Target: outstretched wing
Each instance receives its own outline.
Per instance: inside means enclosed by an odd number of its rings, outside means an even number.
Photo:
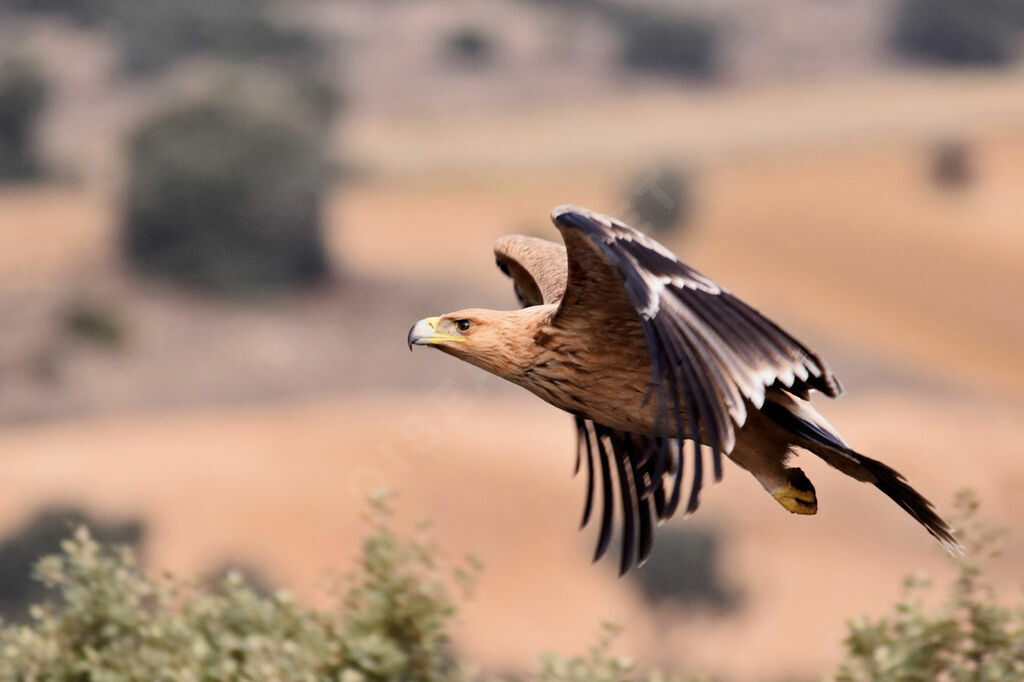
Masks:
[[[603,215],[572,206],[556,208],[551,217],[564,238],[568,259],[568,279],[555,324],[570,326],[592,338],[608,338],[602,331],[607,319],[634,321],[641,327],[651,363],[651,385],[656,404],[656,433],[677,435],[678,439],[652,439],[660,452],[652,454],[658,471],[676,470],[671,493],[665,503],[664,516],[671,516],[678,505],[682,480],[683,438],[708,445],[716,479],[721,479],[721,456],[734,447],[736,430],[746,422],[748,402],[759,408],[763,405],[767,388],[777,384],[800,396],[814,388],[834,398],[842,392],[839,382],[813,352],[745,303],[675,257],[668,249],[627,225]],[[696,453],[687,511],[696,509],[702,484],[702,457]]]

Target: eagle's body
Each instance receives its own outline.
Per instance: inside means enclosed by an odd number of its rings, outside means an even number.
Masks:
[[[523,236],[503,237],[494,247],[499,268],[511,277],[523,308],[515,311],[468,310],[419,321],[409,333],[409,344],[431,345],[519,385],[576,417],[579,438],[577,469],[585,460],[589,483],[583,523],[591,517],[596,479],[601,483],[603,510],[597,557],[604,553],[610,539],[614,499],[620,498],[624,531],[621,570],[646,557],[652,543],[651,512],[661,520],[671,516],[681,501],[686,462],[692,463],[687,511],[695,511],[703,479],[704,454],[709,453],[716,479],[722,476],[722,453],[753,474],[783,507],[794,513],[815,514],[818,504],[813,486],[800,469],[786,465],[795,447],[806,448],[852,478],[873,483],[907,511],[952,552],[960,549],[948,526],[898,472],[851,449],[808,402],[812,389],[837,398],[842,387],[820,358],[764,316],[682,262],[660,244],[614,219],[574,207],[561,207],[552,214],[567,246]]]
[[[514,360],[503,365],[503,377],[523,387],[555,406],[572,413],[619,430],[650,434],[654,426],[655,401],[646,400],[650,382],[650,362],[646,353],[640,328],[625,321],[617,333],[620,339],[627,340],[616,353],[609,353],[601,345],[588,343],[586,335],[575,333],[573,326],[560,324],[555,321],[558,305],[541,305],[523,309],[534,313],[522,320],[518,316],[511,318],[516,324],[506,328],[502,336],[510,341],[516,352],[507,354]]]

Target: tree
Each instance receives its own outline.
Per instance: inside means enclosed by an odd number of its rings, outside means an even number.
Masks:
[[[317,129],[288,120],[284,115],[256,114],[232,103],[209,101],[169,111],[140,126],[130,141],[130,180],[124,210],[124,248],[131,261],[144,272],[193,285],[234,293],[283,289],[321,280],[329,271],[321,227],[321,202],[325,185],[326,165]]]
[[[36,137],[39,117],[48,99],[48,84],[38,68],[30,62],[22,60],[9,60],[0,67],[0,178],[23,179],[35,177],[42,171],[38,157]]]

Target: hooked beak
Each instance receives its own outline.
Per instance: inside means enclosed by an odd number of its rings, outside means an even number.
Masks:
[[[411,351],[413,345],[442,345],[448,342],[464,342],[464,338],[436,332],[436,329],[440,321],[441,317],[430,317],[418,321],[412,327],[409,332],[407,340]]]
[[[407,340],[410,351],[413,345],[428,345],[433,337],[435,330],[440,319],[439,317],[429,317],[418,321],[411,327]]]

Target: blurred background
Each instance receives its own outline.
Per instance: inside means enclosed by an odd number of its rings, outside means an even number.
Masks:
[[[951,573],[939,546],[881,493],[802,457],[821,501],[816,518],[787,515],[746,473],[731,465],[695,515],[660,527],[649,565],[618,581],[615,560],[590,565],[594,528],[578,533],[584,481],[572,479],[574,432],[570,418],[518,389],[435,352],[408,353],[404,338],[412,321],[464,307],[514,308],[511,285],[493,266],[491,243],[512,231],[558,239],[546,216],[556,204],[574,203],[629,219],[821,352],[844,382],[849,395],[820,409],[855,447],[896,467],[943,510],[964,485],[978,490],[985,516],[1017,529],[995,571],[1016,580],[1024,557],[1024,358],[1024,3],[1019,0],[691,0],[308,0],[0,0],[0,576],[0,613],[18,621],[39,589],[28,580],[31,563],[83,519],[105,540],[136,544],[148,571],[214,577],[230,566],[314,604],[324,601],[330,572],[347,568],[359,551],[365,495],[382,485],[396,491],[403,524],[429,518],[447,557],[474,552],[486,566],[454,636],[459,653],[490,671],[521,671],[542,650],[572,653],[590,644],[606,619],[626,626],[618,646],[646,666],[750,680],[809,680],[835,667],[847,617],[882,613],[907,572]]]

